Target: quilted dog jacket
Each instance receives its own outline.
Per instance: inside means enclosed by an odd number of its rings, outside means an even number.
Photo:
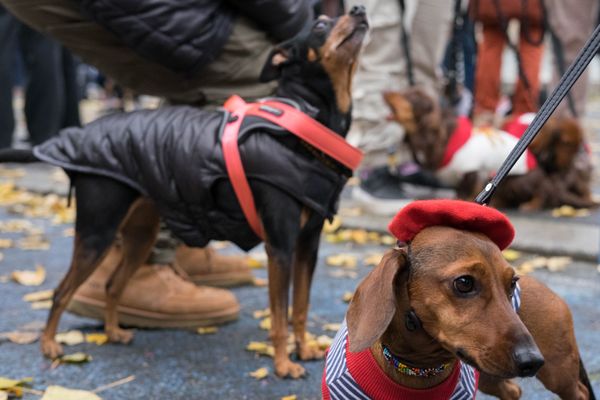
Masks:
[[[225,122],[229,115],[225,110],[207,111],[185,106],[174,106],[157,109],[110,115],[99,119],[81,128],[69,128],[61,131],[60,135],[33,148],[35,156],[41,160],[61,167],[72,173],[78,172],[106,176],[122,182],[154,200],[165,222],[172,231],[189,246],[203,247],[211,240],[230,240],[246,251],[257,245],[261,240],[251,229],[242,212],[227,175],[220,140]],[[306,151],[305,144],[282,128],[257,117],[246,117],[240,129],[239,148],[244,168],[251,187],[258,181],[269,184],[325,218],[331,218],[335,213],[339,195],[350,174],[349,170],[336,172]]]

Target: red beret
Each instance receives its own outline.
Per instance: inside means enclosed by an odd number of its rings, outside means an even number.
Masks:
[[[515,234],[514,228],[508,218],[496,209],[471,202],[455,200],[417,200],[402,208],[389,224],[388,229],[399,241],[409,243],[422,229],[433,226],[445,226],[482,233],[491,239],[502,250],[509,246],[513,239]]]

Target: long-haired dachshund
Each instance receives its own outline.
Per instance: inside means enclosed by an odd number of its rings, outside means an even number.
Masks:
[[[526,125],[512,134],[493,128],[479,129],[469,142],[466,137],[471,134],[472,129],[466,118],[457,118],[449,108],[445,107],[418,87],[402,92],[390,92],[383,94],[392,111],[392,118],[406,129],[406,143],[416,162],[425,169],[435,173],[440,180],[456,189],[458,198],[468,200],[473,199],[499,167],[518,139],[514,134],[523,132]],[[493,200],[493,206],[534,210],[569,205],[580,208],[597,206],[590,193],[591,168],[583,162],[586,156],[581,154],[584,140],[582,128],[575,119],[566,117],[550,118],[531,145],[528,153],[521,158],[512,172],[499,187]],[[506,127],[519,125],[514,121]]]
[[[59,356],[63,350],[54,339],[60,317],[73,294],[102,261],[119,232],[122,239],[122,260],[107,284],[106,331],[111,341],[124,342],[131,340],[131,333],[119,328],[116,306],[129,278],[146,259],[156,238],[160,218],[165,217],[187,232],[183,239],[201,236],[204,241],[216,239],[237,241],[243,236],[251,238],[249,248],[261,241],[247,226],[227,175],[206,160],[220,153],[219,141],[202,152],[194,152],[194,145],[207,137],[218,138],[218,123],[213,129],[189,134],[190,130],[206,127],[207,120],[220,122],[223,111],[204,111],[181,106],[106,117],[88,125],[90,132],[63,131],[62,136],[74,140],[51,139],[63,153],[92,159],[100,153],[109,152],[111,161],[121,152],[121,164],[134,165],[126,179],[105,167],[103,174],[96,174],[94,168],[65,166],[76,193],[77,208],[74,249],[70,269],[56,290],[47,324],[41,339],[42,353],[51,358]],[[306,372],[302,366],[291,361],[287,352],[289,287],[293,278],[293,327],[299,359],[306,360],[322,357],[322,352],[307,345],[305,334],[310,290],[322,226],[327,215],[314,210],[334,210],[338,194],[351,172],[281,129],[266,131],[267,126],[259,121],[255,131],[240,138],[240,145],[259,146],[267,140],[282,154],[291,154],[281,171],[264,171],[260,160],[277,160],[280,155],[271,153],[244,160],[245,167],[257,171],[258,179],[248,179],[264,232],[268,257],[269,295],[272,318],[271,338],[275,349],[274,361],[276,374],[282,377],[300,378]],[[262,80],[279,79],[277,97],[297,105],[319,122],[343,137],[347,132],[351,118],[351,84],[362,42],[368,28],[365,9],[357,6],[339,18],[320,17],[294,38],[277,46],[268,59],[262,74]],[[0,153],[0,161],[30,162],[39,160],[44,151],[44,144],[34,152],[11,150]],[[332,196],[318,189],[324,185],[329,188],[332,175],[337,183]],[[172,204],[195,197],[204,200],[173,209]],[[204,179],[214,183],[208,191],[197,193]],[[135,164],[135,160],[147,160],[149,147],[158,147],[150,161]],[[303,204],[291,194],[298,192],[313,202]],[[86,144],[94,140],[101,140],[91,153]],[[170,185],[163,185],[155,179],[165,174]],[[300,180],[301,187],[285,186],[293,179]],[[280,182],[269,181],[269,174],[278,174]],[[301,181],[309,173],[319,181]],[[306,165],[310,170],[297,171],[299,166]],[[133,130],[140,140],[131,140]],[[214,221],[231,222],[229,227]],[[74,141],[82,146],[70,146]],[[280,178],[287,173],[288,179]]]

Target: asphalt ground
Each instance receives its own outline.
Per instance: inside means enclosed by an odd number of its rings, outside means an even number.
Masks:
[[[268,333],[259,328],[259,320],[252,318],[253,311],[268,307],[267,289],[263,287],[243,287],[234,289],[242,307],[240,320],[219,328],[216,334],[199,336],[196,332],[176,330],[138,330],[131,345],[106,344],[101,346],[86,343],[65,348],[67,353],[82,351],[94,357],[91,362],[79,365],[64,364],[52,369],[52,363],[41,356],[38,343],[19,345],[8,342],[0,343],[0,376],[14,378],[33,377],[33,389],[43,391],[48,385],[59,385],[71,388],[91,390],[134,374],[134,381],[98,393],[104,399],[275,399],[294,394],[299,399],[319,399],[323,361],[302,362],[309,374],[304,380],[280,379],[274,376],[271,359],[244,351],[249,341],[267,341]],[[26,287],[12,282],[0,283],[0,332],[11,331],[34,321],[44,321],[48,310],[32,310],[29,303],[22,300],[23,295],[38,290],[55,288],[65,271],[72,249],[72,238],[63,236],[68,225],[53,225],[46,219],[32,219],[35,225],[43,228],[52,246],[47,251],[29,251],[18,249],[3,249],[4,259],[0,264],[0,276],[9,274],[16,269],[32,269],[37,262],[43,264],[47,270],[47,280],[40,287]],[[377,245],[333,244],[323,241],[312,292],[309,329],[313,334],[335,335],[322,329],[324,323],[342,321],[347,305],[342,299],[345,292],[354,290],[359,281],[371,268],[359,263],[366,255],[384,252],[387,247]],[[593,263],[575,262],[562,272],[535,270],[535,275],[567,300],[573,312],[576,332],[581,352],[596,391],[600,393],[600,290],[600,274]],[[325,265],[325,256],[341,253],[356,255],[359,261],[354,276],[338,277],[340,269]],[[77,329],[87,332],[102,331],[102,324],[96,321],[65,314],[58,331]],[[521,380],[525,399],[549,399],[555,398],[533,379]],[[261,367],[267,367],[271,374],[259,382],[247,374]],[[0,207],[0,221],[15,218]],[[255,275],[266,279],[266,269],[256,269]],[[0,236],[18,238],[22,234],[2,234]],[[238,252],[232,245],[221,251]],[[25,394],[24,399],[36,399],[40,396]],[[479,399],[489,398],[480,393]]]

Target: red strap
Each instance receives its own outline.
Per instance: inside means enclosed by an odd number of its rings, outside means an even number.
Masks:
[[[255,205],[253,196],[247,179],[245,174],[238,147],[238,133],[246,111],[250,105],[245,103],[241,98],[235,96],[235,98],[231,98],[226,102],[225,107],[235,102],[236,110],[231,113],[230,121],[226,123],[223,133],[222,142],[223,154],[227,172],[237,198],[244,214],[251,228],[261,239],[265,239],[262,227]]]
[[[362,159],[362,152],[349,144],[341,137],[334,132],[294,107],[275,101],[267,101],[256,103],[246,103],[240,96],[233,95],[225,102],[224,108],[230,112],[232,118],[225,126],[222,141],[223,153],[227,171],[235,193],[246,219],[253,230],[264,241],[264,234],[249,184],[246,178],[238,147],[238,137],[240,127],[245,116],[250,115],[257,116],[280,126],[352,170],[358,167]]]

